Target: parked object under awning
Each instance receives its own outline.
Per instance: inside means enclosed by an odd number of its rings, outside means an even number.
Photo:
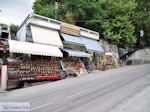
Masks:
[[[65,42],[66,43],[78,45],[84,46],[84,44],[81,39],[80,37],[70,35],[62,33],[61,34]]]
[[[63,57],[63,55],[59,48],[56,46],[46,45],[34,43],[24,42],[12,40],[8,40],[10,52],[22,53],[36,55],[52,56],[57,57]]]
[[[63,45],[58,32],[59,31],[51,29],[38,26],[33,25],[29,25],[31,26],[31,31],[34,44],[35,43],[39,43],[51,45],[62,47],[63,47]]]
[[[103,53],[104,51],[101,47],[97,40],[92,39],[84,37],[81,37],[82,40],[85,45],[85,46],[88,51],[95,51],[93,52]]]
[[[90,54],[87,53],[83,51],[76,50],[64,48],[62,50],[68,53],[69,56],[84,57],[90,57]]]

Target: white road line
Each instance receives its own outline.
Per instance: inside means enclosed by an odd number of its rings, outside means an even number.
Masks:
[[[86,89],[88,90],[84,90],[76,93],[67,97],[68,98],[76,97],[77,96],[87,92],[91,90],[92,89]]]
[[[101,87],[105,87],[106,84],[107,86],[110,82],[106,83],[104,83],[99,86],[95,86],[95,87],[84,90],[71,95],[66,98],[69,98],[76,97],[82,94],[89,92],[91,92]],[[111,82],[113,82],[112,80]]]
[[[31,111],[36,110],[45,106],[53,104],[55,102],[49,102],[49,103],[35,107],[36,108],[31,109]]]

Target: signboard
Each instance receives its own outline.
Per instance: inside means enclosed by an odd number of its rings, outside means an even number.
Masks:
[[[113,60],[111,55],[106,55],[106,64],[113,64],[112,60],[113,62]]]
[[[80,34],[81,32],[81,36],[82,36],[94,39],[99,40],[99,33],[98,32],[90,31],[86,30],[85,32],[85,30],[81,30]]]
[[[74,25],[69,24],[62,22],[61,23],[61,32],[64,33],[76,36],[80,36],[80,28]]]

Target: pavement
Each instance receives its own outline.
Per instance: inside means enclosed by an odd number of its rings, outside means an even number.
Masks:
[[[146,65],[127,66],[114,69],[107,71],[102,71],[74,78],[62,80],[57,81],[40,85],[23,88],[11,91],[0,95],[0,102],[30,102],[31,108],[31,112],[150,112],[150,93],[149,95],[150,89],[150,64],[144,64]]]

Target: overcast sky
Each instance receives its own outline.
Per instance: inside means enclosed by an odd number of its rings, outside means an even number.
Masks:
[[[11,23],[20,25],[23,21],[28,15],[28,14],[33,12],[32,8],[33,2],[35,0],[0,0],[0,23],[2,23],[11,24]]]

